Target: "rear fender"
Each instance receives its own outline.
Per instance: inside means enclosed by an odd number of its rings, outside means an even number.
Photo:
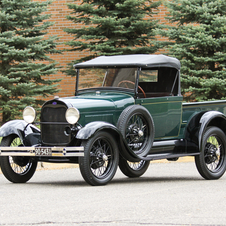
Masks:
[[[185,139],[188,141],[187,150],[188,153],[194,153],[194,151],[200,152],[202,149],[203,137],[207,127],[211,126],[215,126],[219,128],[225,133],[226,133],[226,117],[223,113],[216,111],[209,111],[207,112],[201,112],[194,114],[192,118],[189,121],[186,128],[185,135]]]
[[[25,137],[32,137],[32,134],[36,134],[34,135],[36,136],[40,134],[40,129],[35,126],[31,124],[27,124],[24,120],[13,120],[6,123],[2,126],[1,125],[0,132],[0,137],[4,137],[8,136],[12,134],[15,134],[19,136],[22,142],[26,141],[25,140]]]
[[[215,126],[219,128],[225,133],[226,133],[226,117],[223,113],[216,111],[209,111],[205,113],[204,113],[201,118],[200,121],[200,126],[198,138],[199,142],[199,150],[201,151],[203,147],[202,148],[203,142],[203,136],[208,126]]]

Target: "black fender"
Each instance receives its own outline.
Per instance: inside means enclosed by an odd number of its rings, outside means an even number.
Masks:
[[[135,152],[131,152],[126,143],[121,133],[117,127],[107,122],[99,121],[95,121],[87,124],[82,128],[79,130],[76,136],[76,139],[82,140],[86,140],[93,136],[96,132],[104,130],[107,131],[112,134],[115,138],[120,151],[120,154],[125,158],[130,161],[140,161],[134,153]]]
[[[208,126],[215,126],[219,128],[225,133],[226,133],[226,116],[222,113],[218,111],[207,111],[203,112],[195,113],[189,121],[186,128],[185,134],[185,138],[187,141],[187,152],[190,153],[188,152],[194,153],[195,151],[199,152],[202,150],[203,136]]]
[[[203,136],[208,126],[215,126],[219,128],[225,133],[226,131],[226,117],[223,113],[216,111],[209,111],[205,113],[204,113],[201,118],[200,121],[200,126],[198,138],[199,142],[199,150],[201,151],[203,147],[202,148],[203,142]]]
[[[40,129],[35,126],[31,124],[26,123],[24,120],[13,120],[8,122],[6,122],[2,127],[1,125],[0,132],[0,137],[4,137],[8,136],[12,134],[14,134],[18,135],[23,143],[27,141],[26,140],[25,138],[30,136],[30,138],[32,134],[35,134],[36,138],[39,133],[40,135]],[[27,142],[29,139],[28,137]]]
[[[85,125],[85,127],[81,128],[78,132],[76,136],[77,139],[86,140],[93,136],[95,133],[101,130],[105,129],[109,129],[113,131],[114,131],[119,134],[120,133],[118,129],[113,125],[107,122],[99,121],[93,121],[95,122],[91,122]]]

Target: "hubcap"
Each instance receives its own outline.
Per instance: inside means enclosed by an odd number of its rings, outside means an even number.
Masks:
[[[128,145],[133,151],[137,151],[142,148],[146,141],[146,133],[147,135],[146,125],[143,120],[142,118],[137,115],[136,115],[132,117],[129,122],[130,125],[128,127],[126,136],[128,144]]]
[[[110,170],[112,166],[113,162],[112,163],[113,159],[112,153],[113,154],[112,148],[110,144],[107,140],[103,139],[99,139],[94,142],[92,150],[90,153],[90,167],[94,176],[98,178],[101,178],[106,176]]]
[[[214,136],[212,136],[208,138],[208,141],[205,148],[205,157],[204,155],[206,165],[209,170],[213,172],[217,171],[220,167],[222,162],[221,145],[221,141],[216,137]]]
[[[216,156],[215,152],[216,154],[216,149],[215,145],[209,144],[207,144],[206,151],[206,162],[207,164],[211,164],[212,162],[216,161]]]
[[[107,161],[108,159],[107,155],[103,154],[102,157],[103,161]]]

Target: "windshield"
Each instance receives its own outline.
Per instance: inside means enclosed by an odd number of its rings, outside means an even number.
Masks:
[[[102,69],[94,68],[96,69],[91,68],[87,68],[85,69],[80,69],[79,74],[79,79],[78,90],[89,88],[104,87],[120,87],[129,89],[133,89],[135,88],[135,84],[137,73],[137,68],[114,68]]]

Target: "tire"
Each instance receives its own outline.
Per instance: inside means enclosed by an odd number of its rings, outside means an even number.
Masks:
[[[209,127],[204,134],[203,139],[203,151],[202,149],[200,155],[196,156],[195,155],[195,160],[196,166],[199,172],[202,177],[208,180],[218,179],[225,173],[226,167],[226,137],[223,131],[217,127]]]
[[[101,131],[97,133],[87,141],[83,141],[81,145],[84,147],[84,157],[79,157],[79,167],[82,175],[85,181],[89,184],[95,186],[101,185],[105,185],[111,181],[114,176],[116,172],[119,160],[119,154],[117,145],[115,139],[107,132]]]
[[[31,179],[31,178],[34,174],[37,166],[37,162],[32,160],[30,157],[14,156],[1,156],[0,159],[0,163],[2,172],[6,178],[10,181],[14,183],[24,183]],[[22,145],[22,143],[20,139],[17,135],[10,135],[8,136],[3,138],[1,144],[1,146],[6,146],[8,147],[13,146],[17,146]]]
[[[142,106],[138,105],[133,105],[128,107],[121,113],[121,114],[118,120],[117,125],[118,128],[126,142],[130,151],[134,153],[138,158],[139,160],[139,157],[145,157],[150,152],[154,139],[154,125],[153,120],[150,114],[147,109]]]
[[[146,161],[142,160],[138,162],[131,162],[126,160],[122,157],[120,157],[119,160],[119,167],[122,173],[128,177],[133,178],[139,177],[143,175],[149,167],[150,161]]]

